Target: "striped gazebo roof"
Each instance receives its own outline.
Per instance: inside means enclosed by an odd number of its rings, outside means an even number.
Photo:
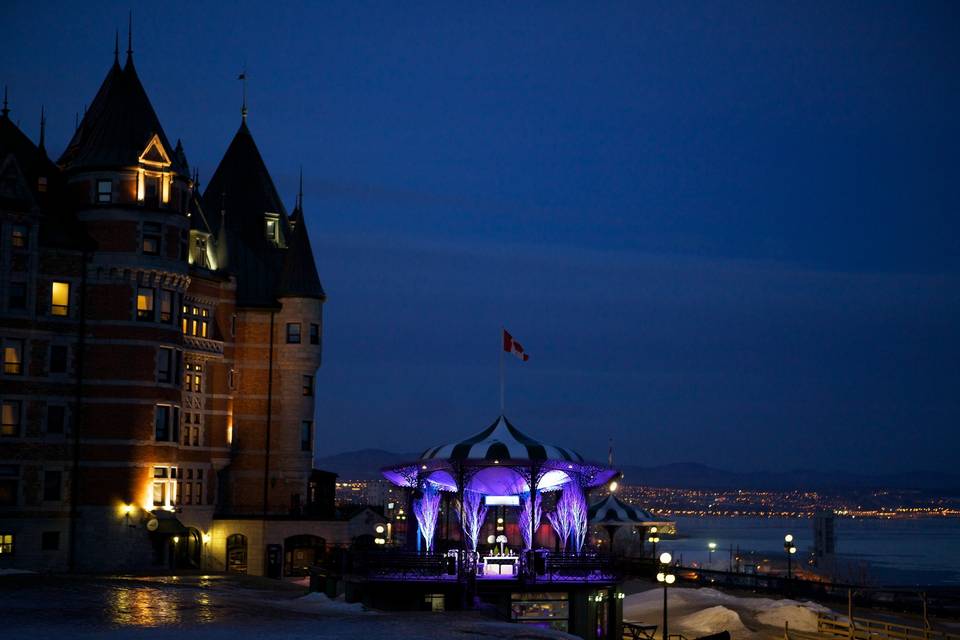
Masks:
[[[611,494],[603,500],[592,505],[589,510],[589,523],[596,525],[638,525],[655,521],[654,517],[647,511],[630,505],[620,500],[615,495]]]
[[[583,457],[575,451],[561,447],[540,442],[520,431],[501,415],[494,423],[482,431],[461,441],[437,446],[427,450],[421,455],[420,460],[487,461],[535,461],[540,462],[548,460],[576,462],[584,462]]]

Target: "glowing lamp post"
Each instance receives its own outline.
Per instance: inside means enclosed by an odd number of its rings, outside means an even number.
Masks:
[[[652,552],[651,556],[656,559],[656,544],[659,542],[658,529],[656,526],[650,527],[650,535],[647,540],[652,543]]]
[[[794,535],[787,533],[784,538],[784,548],[787,558],[787,577],[789,580],[792,576],[792,556],[798,551],[794,543]]]
[[[712,541],[708,543],[709,556],[708,557],[708,564],[712,567],[712,559],[715,552],[717,548],[717,543]]]
[[[663,617],[662,636],[663,640],[669,640],[668,627],[667,591],[668,585],[672,585],[675,582],[676,578],[672,571],[671,566],[672,557],[670,553],[664,552],[659,556],[660,570],[657,575],[657,580],[662,583],[664,588],[663,595],[664,599],[663,606]]]

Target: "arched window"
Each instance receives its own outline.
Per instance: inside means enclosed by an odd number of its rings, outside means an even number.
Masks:
[[[247,574],[247,539],[245,535],[241,534],[233,534],[228,537],[226,543],[226,568],[227,572],[232,573]]]

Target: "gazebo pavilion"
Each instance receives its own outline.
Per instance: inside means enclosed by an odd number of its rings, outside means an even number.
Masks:
[[[501,415],[486,429],[465,439],[429,448],[415,461],[384,468],[381,473],[394,485],[409,489],[414,496],[412,512],[416,514],[419,531],[427,543],[427,551],[432,550],[432,528],[436,525],[435,511],[441,492],[454,497],[461,515],[461,558],[468,557],[467,551],[476,551],[487,505],[509,505],[519,509],[518,521],[527,551],[532,550],[536,530],[540,522],[540,496],[548,492],[568,492],[582,499],[582,526],[587,526],[587,509],[583,492],[605,484],[619,475],[616,470],[600,463],[589,462],[573,450],[541,442],[522,432]],[[472,562],[462,568],[470,572]]]

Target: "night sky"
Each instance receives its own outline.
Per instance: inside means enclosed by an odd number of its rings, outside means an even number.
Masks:
[[[413,452],[482,429],[498,415],[499,328],[504,324],[532,354],[529,363],[507,360],[507,416],[526,432],[603,459],[611,436],[621,464],[697,461],[729,469],[838,468],[868,472],[953,469],[960,446],[960,246],[958,216],[960,124],[960,4],[868,2],[541,3],[403,4],[348,2],[292,9],[285,3],[135,3],[133,56],[170,141],[182,138],[189,159],[206,181],[240,123],[240,71],[247,66],[251,129],[289,209],[295,199],[298,167],[303,166],[307,220],[325,289],[324,364],[318,376],[319,455],[367,447]],[[11,117],[35,138],[42,103],[48,114],[47,147],[57,157],[111,64],[115,27],[125,47],[128,4],[77,3],[53,5],[6,1],[0,4],[0,82],[10,86]]]

